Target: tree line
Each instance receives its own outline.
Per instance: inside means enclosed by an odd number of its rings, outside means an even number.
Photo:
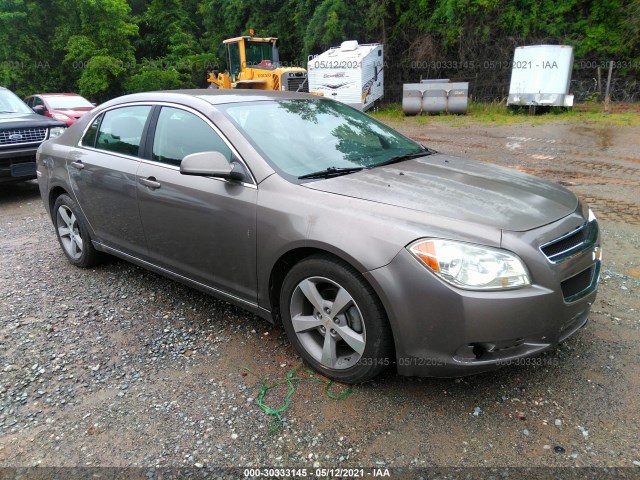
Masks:
[[[356,39],[363,43],[379,42],[385,44],[385,82],[388,90],[398,90],[403,82],[443,77],[474,82],[479,86],[506,88],[510,74],[509,64],[516,46],[535,44],[567,44],[573,46],[575,55],[574,78],[594,78],[598,69],[614,60],[617,78],[637,79],[640,68],[640,0],[373,0],[71,0],[0,0],[0,84],[24,96],[32,93],[74,91],[97,102],[125,93],[150,90],[206,87],[206,73],[215,66],[226,66],[221,40],[247,33],[251,27],[257,36],[278,36],[281,60],[306,67],[308,55],[317,54],[348,39]]]

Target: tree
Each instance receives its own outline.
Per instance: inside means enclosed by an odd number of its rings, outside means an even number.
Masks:
[[[57,91],[63,89],[69,76],[61,64],[65,53],[53,48],[56,27],[64,20],[66,8],[63,1],[53,0],[44,4],[36,0],[0,0],[0,84],[13,90],[22,97],[40,91]]]
[[[385,66],[386,98],[393,99],[403,82],[436,77],[472,81],[472,90],[481,84],[500,92],[508,83],[510,69],[483,67],[492,64],[509,65],[516,45],[547,43],[573,45],[576,61],[595,60],[594,64],[616,59],[622,66],[616,75],[636,79],[640,52],[640,0],[568,0],[561,2],[543,0],[374,0],[107,0],[0,0],[0,83],[24,95],[45,91],[77,91],[97,101],[132,91],[166,88],[206,87],[206,72],[214,66],[226,64],[221,42],[226,38],[248,34],[250,27],[260,36],[278,36],[281,60],[306,66],[307,56],[352,39],[367,43],[382,42],[385,46]],[[596,71],[575,70],[574,75],[591,78]]]
[[[65,62],[68,67],[79,68],[81,72],[77,83],[81,95],[101,100],[121,94],[124,81],[135,67],[136,64],[132,42],[138,35],[138,28],[132,20],[130,7],[125,0],[82,0],[74,4],[75,22],[69,21],[58,30],[58,37],[67,37]]]

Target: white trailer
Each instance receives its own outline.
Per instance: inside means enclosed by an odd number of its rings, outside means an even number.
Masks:
[[[508,106],[550,106],[573,107],[573,96],[569,92],[573,62],[573,50],[571,46],[563,45],[536,45],[516,47],[514,54],[509,94],[507,102]]]
[[[309,56],[307,68],[308,72],[309,91],[322,93],[326,97],[335,99],[361,110],[366,110],[373,106],[375,102],[383,98],[384,92],[384,61],[382,44],[360,44],[355,40],[342,42],[341,47],[334,47],[319,55]]]

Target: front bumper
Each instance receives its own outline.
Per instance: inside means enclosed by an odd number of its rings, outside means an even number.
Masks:
[[[394,334],[398,372],[403,375],[451,377],[467,375],[494,369],[520,358],[531,356],[551,348],[567,338],[587,323],[590,309],[595,299],[600,268],[599,249],[590,248],[580,252],[560,264],[550,263],[538,249],[538,245],[573,228],[583,219],[577,213],[536,232],[512,233],[503,235],[503,247],[519,254],[529,268],[533,284],[526,288],[501,291],[472,291],[458,289],[441,280],[429,271],[404,248],[389,265],[364,274],[378,293],[386,309]],[[567,301],[561,287],[562,282],[584,271],[593,272],[590,284],[578,298]]]
[[[27,180],[36,178],[36,152],[39,145],[33,147],[16,149],[4,149],[0,150],[0,183],[4,183]]]

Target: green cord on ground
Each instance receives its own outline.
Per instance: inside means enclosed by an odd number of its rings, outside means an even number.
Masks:
[[[267,377],[260,379],[260,389],[256,397],[256,401],[260,408],[266,413],[274,417],[274,425],[268,434],[273,434],[282,426],[284,422],[282,414],[290,405],[291,399],[296,390],[293,381],[311,381],[325,384],[325,393],[329,398],[337,400],[344,398],[352,392],[352,387],[348,386],[346,390],[339,394],[335,394],[330,391],[331,387],[334,383],[333,381],[326,379],[315,377],[315,372],[308,369],[304,370],[311,375],[308,377],[303,377],[293,375],[303,366],[300,364],[288,371],[285,379],[276,382],[269,385],[266,383]],[[289,390],[284,399],[284,404],[278,408],[271,407],[265,403],[265,397],[270,390],[285,383],[289,385]],[[260,377],[247,367],[241,367],[245,370],[258,378]]]

